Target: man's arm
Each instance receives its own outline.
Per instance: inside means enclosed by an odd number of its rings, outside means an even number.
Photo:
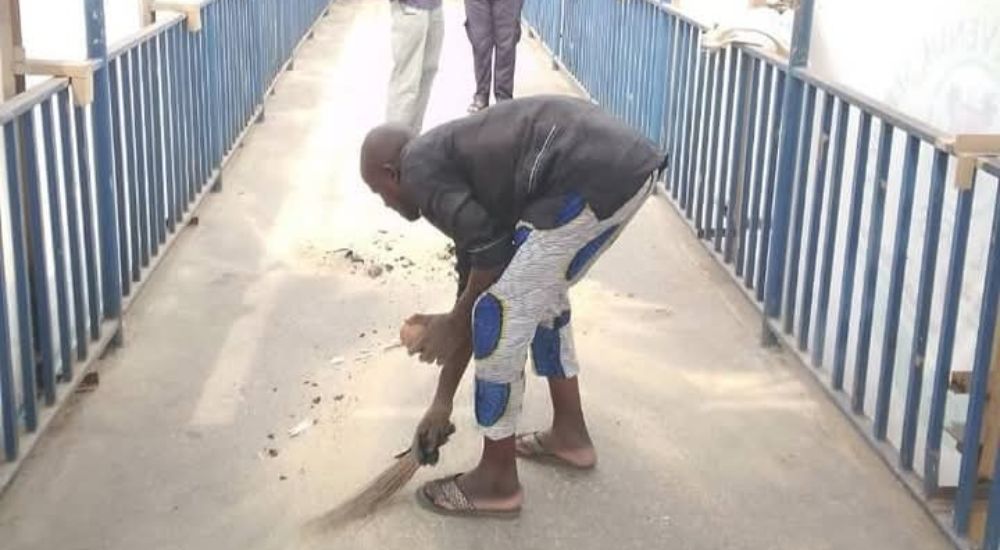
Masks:
[[[454,397],[472,354],[472,312],[476,299],[497,280],[502,272],[503,268],[483,269],[473,268],[469,275],[468,282],[450,313],[444,315],[412,318],[408,323],[426,324],[423,334],[412,348],[405,340],[412,353],[418,347],[422,356],[433,351],[437,345],[450,347],[446,356],[437,360],[442,366],[433,400],[417,428],[414,440],[414,447],[422,464],[435,464],[438,458],[438,448],[446,442],[455,429],[450,420]]]
[[[484,292],[497,280],[502,272],[502,268],[482,269],[473,268],[470,273],[468,283],[456,302],[451,312],[446,315],[447,327],[435,328],[428,327],[427,341],[424,349],[434,347],[435,342],[429,341],[437,335],[452,340],[454,346],[447,346],[454,349],[440,360],[442,367],[434,400],[435,404],[451,404],[472,353],[472,310],[477,299]]]

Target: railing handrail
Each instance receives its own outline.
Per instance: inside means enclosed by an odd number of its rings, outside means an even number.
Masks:
[[[186,18],[183,14],[175,13],[174,14],[166,15],[149,25],[144,26],[134,33],[119,41],[113,44],[109,49],[108,55],[109,59],[116,58],[129,49],[154,37],[164,32],[176,24],[178,24]]]
[[[787,71],[788,67],[788,60],[780,55],[763,48],[750,45],[739,45],[734,48],[741,50],[752,57],[759,59],[765,62],[770,63],[780,70]]]
[[[793,69],[793,75],[814,86],[841,99],[890,123],[896,128],[916,136],[940,149],[951,154],[955,153],[952,146],[948,141],[953,134],[922,121],[872,97],[843,84],[831,82],[812,70],[808,69]]]
[[[1000,178],[1000,158],[992,157],[993,158],[982,159],[982,165],[983,169],[988,173],[997,177]]]
[[[62,77],[52,77],[36,85],[0,104],[0,125],[14,120],[69,86],[69,79]]]
[[[693,14],[687,13],[679,7],[662,0],[640,0],[646,3],[653,5],[663,11],[673,15],[684,21],[693,25],[704,31],[711,29],[713,25],[703,21],[699,21]]]
[[[264,103],[280,74],[293,66],[295,54],[330,7],[332,0],[168,0],[150,4],[160,15],[106,50],[103,2],[87,0],[88,61],[17,60],[19,73],[52,75],[0,105],[0,129],[7,145],[2,149],[7,207],[0,213],[9,239],[0,249],[4,264],[14,268],[9,276],[0,271],[0,429],[0,492],[8,484],[38,437],[24,439],[24,434],[44,431],[65,399],[110,344],[121,341],[121,316],[209,192],[222,190],[222,170],[256,121],[264,118]]]
[[[0,125],[12,121],[69,86],[70,82],[69,78],[61,77],[51,77],[4,101],[0,102]],[[109,59],[116,58],[129,49],[158,35],[184,20],[185,16],[181,14],[171,14],[166,16],[150,25],[145,26],[114,44],[109,50]]]
[[[926,123],[866,94],[841,83],[834,82],[820,75],[814,69],[793,69],[793,75],[822,90],[848,102],[860,109],[870,112],[891,123],[894,127],[917,136],[941,150],[954,155],[954,151],[948,140],[955,134]],[[700,21],[693,15],[678,7],[659,0],[640,0],[679,18],[703,31],[711,29],[713,25]],[[779,70],[788,71],[788,60],[764,48],[750,45],[735,45],[734,48],[763,61],[774,64]]]

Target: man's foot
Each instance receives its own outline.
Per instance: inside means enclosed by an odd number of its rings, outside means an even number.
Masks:
[[[475,96],[472,102],[467,109],[469,114],[473,114],[483,110],[488,107],[488,100],[483,98],[479,96]]]
[[[595,467],[597,460],[596,452],[588,436],[572,436],[551,430],[543,432],[535,432],[518,436],[516,440],[516,451],[518,456],[525,459],[551,463],[583,470],[591,469]]]
[[[470,472],[429,482],[418,490],[418,498],[425,508],[439,514],[457,516],[507,518],[518,517],[523,501],[523,494],[515,473],[499,475],[482,467],[478,467]]]

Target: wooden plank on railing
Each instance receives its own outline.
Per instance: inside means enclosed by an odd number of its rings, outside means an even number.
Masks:
[[[152,0],[138,0],[139,7],[140,25],[143,26],[147,26],[153,24],[155,20],[155,12],[152,7]]]
[[[997,447],[1000,442],[1000,323],[998,323],[993,335],[993,349],[990,367],[986,397],[987,402],[984,413],[984,422],[980,439],[983,450],[979,466],[979,479],[991,479],[997,455]]]
[[[993,336],[993,347],[987,386],[986,401],[980,438],[980,456],[978,474],[978,480],[992,480],[995,462],[997,458],[997,446],[1000,442],[1000,323],[998,323]],[[969,535],[974,544],[981,545],[984,538],[988,514],[988,502],[984,500],[978,500],[973,503],[972,511],[970,516]]]
[[[19,0],[0,0],[0,100],[9,99],[24,89],[24,78],[15,72],[14,68],[19,56],[19,52],[22,52],[19,5]]]
[[[963,395],[969,393],[969,388],[972,372],[970,371],[955,371],[951,373],[949,388],[953,393]]]

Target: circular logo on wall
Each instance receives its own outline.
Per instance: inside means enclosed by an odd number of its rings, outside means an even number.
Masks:
[[[1000,133],[1000,18],[966,19],[940,28],[914,51],[906,56],[906,65],[888,91],[886,99],[890,104],[913,116],[949,133]]]

